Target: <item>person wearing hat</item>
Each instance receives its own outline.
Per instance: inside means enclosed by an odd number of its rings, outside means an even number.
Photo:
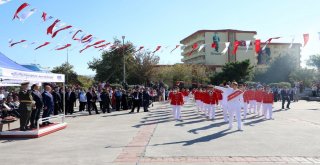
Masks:
[[[241,108],[243,93],[244,92],[239,89],[238,88],[238,83],[236,82],[232,82],[232,87],[234,91],[227,97],[228,102],[229,106],[228,105],[229,111],[229,129],[232,129],[233,121],[235,115],[238,125],[238,130],[242,130],[241,112]]]
[[[169,98],[170,103],[172,106],[172,112],[174,116],[174,117],[176,120],[180,120],[181,118],[181,106],[185,105],[184,104],[184,100],[183,95],[180,91],[179,93],[179,90],[177,86],[176,88],[174,88],[173,92],[170,93]]]
[[[25,131],[30,128],[27,127],[28,123],[29,122],[33,107],[34,109],[34,101],[30,90],[28,90],[29,82],[25,82],[21,84],[21,88],[19,93],[18,94],[19,100],[20,98],[19,112],[21,116],[20,121],[20,131]]]

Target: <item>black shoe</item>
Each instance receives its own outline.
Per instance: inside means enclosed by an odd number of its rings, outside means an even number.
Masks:
[[[128,112],[131,113],[135,113],[132,111]]]

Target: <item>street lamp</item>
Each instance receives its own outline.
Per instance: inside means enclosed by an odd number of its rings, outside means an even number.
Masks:
[[[123,50],[123,82],[125,85],[126,80],[125,82],[125,52],[124,47],[125,49],[124,45],[124,42],[125,36],[122,36],[123,46],[122,44]]]

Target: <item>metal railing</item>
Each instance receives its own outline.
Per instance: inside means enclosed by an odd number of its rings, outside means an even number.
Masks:
[[[49,122],[50,118],[51,120],[54,119],[61,119],[61,123],[64,123],[65,121],[65,115],[63,114],[59,114],[61,115],[52,116],[44,118],[42,118],[38,119],[37,126],[37,130],[38,132],[40,128],[40,124],[42,124],[44,122]]]

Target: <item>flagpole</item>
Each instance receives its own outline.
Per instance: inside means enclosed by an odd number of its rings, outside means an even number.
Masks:
[[[69,62],[68,51],[69,48],[67,48],[67,68],[69,66]],[[68,73],[66,73],[66,83],[68,86]]]

